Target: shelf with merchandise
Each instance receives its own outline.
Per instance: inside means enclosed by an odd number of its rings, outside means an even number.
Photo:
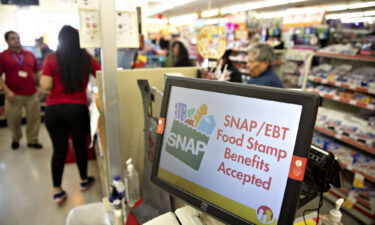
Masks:
[[[342,54],[331,53],[321,52],[316,52],[315,51],[314,56],[321,57],[331,58],[340,59],[350,60],[361,61],[371,62],[375,62],[375,57],[373,56],[358,55]]]
[[[373,148],[362,143],[340,134],[336,133],[336,132],[321,126],[317,126],[317,124],[314,129],[319,132],[326,135],[341,141],[357,148],[372,154],[375,155],[375,148]]]
[[[353,204],[355,205],[351,208],[342,207],[343,210],[358,219],[364,224],[368,225],[372,225],[375,218],[375,217],[368,209],[357,202]],[[334,203],[340,198],[344,198],[344,199],[348,198],[348,195],[344,194],[336,189],[332,188],[329,192],[324,194],[325,198],[333,203]]]
[[[350,90],[366,93],[371,94],[375,94],[375,88],[369,87],[365,87],[354,84],[349,83],[345,82],[341,82],[332,80],[327,80],[329,79],[319,77],[312,75],[311,75],[308,77],[309,81],[310,81],[321,84],[327,84],[332,86],[344,88]]]
[[[309,88],[309,89],[306,90],[312,92],[319,94],[322,97],[326,99],[334,100],[334,101],[347,104],[369,110],[375,111],[375,106],[374,102],[371,104],[367,104],[361,101],[356,100],[339,96],[335,94],[326,93],[319,91],[318,90]]]
[[[343,169],[355,173],[362,175],[367,180],[371,182],[375,183],[375,162],[368,157],[363,154],[358,152],[351,149],[339,140],[338,140],[333,137],[322,132],[319,131],[314,133],[312,144],[317,146],[325,150],[333,153],[340,163]],[[330,132],[324,131],[328,133]]]

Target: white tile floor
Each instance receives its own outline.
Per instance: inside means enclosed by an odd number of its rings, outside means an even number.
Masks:
[[[26,142],[25,137],[21,142],[21,148],[15,151],[11,150],[10,145],[10,134],[6,127],[0,127],[0,225],[63,225],[69,211],[76,206],[88,203],[101,201],[102,195],[100,186],[97,182],[91,189],[84,193],[79,192],[79,186],[80,180],[76,164],[66,164],[64,172],[62,187],[68,192],[68,200],[60,207],[55,206],[52,199],[52,185],[50,165],[50,160],[52,152],[52,147],[50,139],[43,123],[40,134],[40,141],[44,146],[43,150],[34,150],[26,148]],[[98,179],[98,170],[96,160],[89,160],[89,173]]]

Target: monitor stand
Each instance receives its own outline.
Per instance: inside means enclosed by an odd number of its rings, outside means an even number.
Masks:
[[[223,223],[213,218],[202,212],[197,210],[190,206],[186,206],[176,210],[175,213],[171,212],[166,213],[151,220],[145,223],[144,225],[224,225]]]

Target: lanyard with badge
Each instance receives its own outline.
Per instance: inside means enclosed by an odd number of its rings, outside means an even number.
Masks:
[[[24,57],[25,58],[23,54],[20,54],[20,59],[16,54],[12,53],[13,58],[15,59],[20,68],[19,72],[18,73],[19,77],[26,78],[28,74],[27,73],[26,71],[22,70],[22,66],[24,61]]]

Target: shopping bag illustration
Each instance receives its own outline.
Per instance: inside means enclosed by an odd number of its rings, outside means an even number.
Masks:
[[[168,142],[166,146],[166,151],[184,163],[188,166],[195,170],[199,170],[201,164],[205,153],[206,147],[208,144],[211,132],[213,131],[216,125],[214,117],[211,115],[207,116],[207,107],[204,103],[198,110],[194,110],[195,112],[194,117],[191,112],[189,116],[189,114],[185,104],[178,103],[178,107],[176,107],[176,110],[180,110],[176,115],[176,117],[173,121]],[[188,114],[186,115],[181,115],[181,112]],[[183,111],[182,112],[181,107],[184,107]]]

